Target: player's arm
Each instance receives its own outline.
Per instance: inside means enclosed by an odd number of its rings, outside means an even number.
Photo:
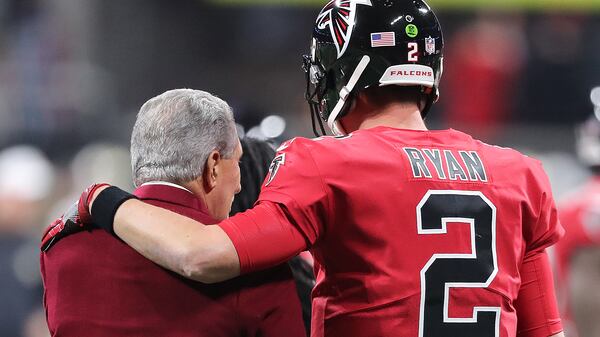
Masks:
[[[518,325],[517,337],[534,337],[565,336],[562,332],[562,326],[558,310],[555,293],[552,273],[547,253],[544,251],[540,251],[532,254],[524,259],[520,270],[521,278],[521,285],[517,299],[514,304],[517,313]]]
[[[314,244],[323,230],[322,224],[329,210],[329,199],[316,169],[308,169],[304,163],[315,164],[307,150],[302,149],[287,154],[290,161],[287,169],[274,180],[275,172],[269,174],[271,183],[267,191],[263,188],[259,202],[254,208],[214,225],[207,226],[181,215],[135,200],[133,196],[117,188],[104,185],[93,185],[83,193],[78,203],[79,221],[66,223],[62,222],[52,230],[48,238],[44,238],[42,249],[48,249],[73,223],[94,224],[117,236],[145,257],[166,268],[189,278],[207,283],[222,281],[244,273],[262,269],[282,263],[306,249],[309,244]],[[301,180],[302,184],[294,183]]]
[[[550,186],[549,180],[540,163],[536,161],[530,166],[528,187],[530,207],[524,216],[523,235],[525,242],[525,248],[524,257],[520,267],[521,284],[517,298],[514,304],[517,315],[518,337],[539,337],[560,336],[563,330],[556,299],[552,271],[546,249],[557,242],[564,233],[563,229],[558,218],[558,214]]]
[[[307,248],[305,237],[289,221],[281,206],[274,203],[266,202],[260,203],[252,209],[226,220],[217,225],[204,225],[196,221],[164,209],[132,199],[120,204],[114,204],[107,208],[116,207],[114,218],[109,220],[111,224],[102,223],[102,219],[97,224],[109,231],[113,230],[116,235],[141,254],[156,263],[185,277],[205,283],[212,283],[230,279],[242,273],[267,268],[286,261]],[[107,195],[116,191],[108,191],[96,193],[99,197],[97,203],[110,203],[115,199]],[[94,201],[91,205],[93,214],[101,210],[106,215],[106,207],[97,206]]]
[[[185,277],[206,283],[213,283],[232,278],[240,274],[240,267],[237,254],[232,242],[222,229],[218,226],[206,226],[191,219],[158,207],[153,206],[134,199],[125,202],[117,210],[114,220],[114,231],[116,235],[141,254],[152,261]]]

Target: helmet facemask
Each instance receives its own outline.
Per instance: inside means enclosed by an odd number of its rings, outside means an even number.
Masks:
[[[313,57],[308,55],[303,55],[303,69],[305,73],[306,81],[306,85],[305,98],[309,105],[313,132],[318,137],[326,134],[322,120],[321,110],[322,99],[324,95],[326,77],[325,79],[325,74],[321,66],[313,61]],[[318,125],[320,130],[316,130]]]

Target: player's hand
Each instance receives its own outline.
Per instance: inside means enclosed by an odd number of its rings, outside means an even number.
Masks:
[[[78,202],[73,204],[72,204],[62,216],[54,221],[46,230],[42,238],[41,245],[41,251],[46,252],[57,242],[64,237],[84,230],[84,226],[80,221],[78,210]]]
[[[44,234],[41,241],[41,249],[44,253],[48,250],[61,239],[67,236],[84,230],[93,228],[93,222],[90,213],[90,201],[91,199],[99,188],[110,186],[107,184],[94,184],[87,188],[81,195],[78,201],[70,206],[64,214],[53,222],[47,229]]]

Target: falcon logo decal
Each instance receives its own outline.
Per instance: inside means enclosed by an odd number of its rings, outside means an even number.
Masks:
[[[328,26],[337,50],[338,59],[344,54],[348,46],[354,28],[357,5],[365,5],[372,6],[371,0],[331,0],[322,10],[318,17],[316,23],[318,29],[325,30]]]
[[[285,164],[285,153],[282,153],[274,158],[272,162],[269,167],[269,170],[265,185],[264,184],[265,187],[269,185],[272,182],[276,175],[280,167],[281,166]]]

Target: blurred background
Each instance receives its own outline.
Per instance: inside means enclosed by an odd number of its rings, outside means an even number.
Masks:
[[[45,226],[56,217],[92,182],[107,181],[131,189],[128,144],[137,109],[148,99],[167,90],[184,87],[205,90],[222,97],[234,107],[236,119],[246,134],[278,142],[294,136],[312,136],[308,108],[303,99],[305,84],[300,55],[307,52],[313,23],[324,1],[170,0],[133,0],[113,1],[91,0],[0,0],[0,336],[47,336],[38,263],[38,241]],[[574,127],[593,112],[589,91],[600,84],[600,0],[538,1],[430,0],[443,25],[446,43],[445,71],[441,86],[441,99],[430,114],[430,128],[453,128],[473,133],[484,141],[515,148],[543,160],[558,199],[581,184],[590,175],[574,154]]]

